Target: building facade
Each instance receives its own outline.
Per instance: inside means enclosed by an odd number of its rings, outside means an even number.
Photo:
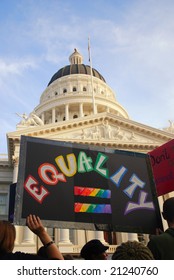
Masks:
[[[82,55],[75,49],[73,53],[69,58],[70,64],[65,66],[54,74],[41,96],[39,105],[32,111],[28,117],[25,113],[20,116],[21,120],[16,127],[16,131],[7,134],[8,148],[8,157],[4,156],[0,156],[0,219],[8,219],[9,188],[10,184],[17,182],[20,146],[20,139],[21,135],[48,139],[53,140],[58,140],[89,145],[106,147],[114,149],[146,153],[167,142],[173,138],[173,124],[164,130],[160,130],[137,122],[130,119],[128,114],[122,105],[118,102],[114,91],[107,84],[104,78],[96,69],[84,64]],[[128,239],[138,239],[137,235],[128,233],[115,233],[109,234],[99,231],[92,231],[61,229],[57,228],[48,230],[63,253],[78,253],[85,242],[93,238],[99,239],[104,243],[110,244],[110,251],[115,250],[115,246]],[[16,226],[17,236],[15,250],[22,250],[28,252],[35,252],[39,246],[39,242],[33,234],[26,227]],[[163,201],[163,197],[159,197],[160,206]]]

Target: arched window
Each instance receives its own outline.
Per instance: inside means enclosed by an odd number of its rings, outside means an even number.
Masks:
[[[86,87],[83,87],[83,91],[86,91],[87,90]]]
[[[78,115],[73,115],[73,119],[78,118]]]
[[[63,90],[63,93],[66,93],[67,91],[67,89],[65,87]]]
[[[73,92],[77,91],[76,87],[73,87]]]
[[[57,94],[59,93],[55,92],[55,96],[59,95]]]

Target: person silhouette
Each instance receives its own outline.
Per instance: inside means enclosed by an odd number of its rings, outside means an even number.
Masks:
[[[109,247],[102,244],[100,240],[96,239],[93,239],[89,241],[82,247],[80,254],[81,257],[86,260],[107,260],[107,259],[108,253],[107,255],[106,251]]]
[[[149,248],[142,243],[137,241],[126,241],[128,242],[123,242],[122,244],[118,246],[112,256],[112,260],[153,260],[154,258]]]
[[[168,227],[168,229],[164,232],[158,235],[154,235],[150,236],[150,239],[147,245],[148,247],[151,251],[153,255],[156,260],[174,260],[174,197],[171,197],[164,201],[163,206],[163,210],[162,214],[163,218],[167,221]]]

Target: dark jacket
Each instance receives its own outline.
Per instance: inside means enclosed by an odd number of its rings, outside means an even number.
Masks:
[[[151,236],[150,240],[147,246],[148,246],[151,251],[153,255],[156,260],[174,260],[174,228],[168,228],[165,232],[159,235],[153,236]]]

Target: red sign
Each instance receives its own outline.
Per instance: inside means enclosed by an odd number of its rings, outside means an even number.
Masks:
[[[170,192],[174,191],[174,139],[170,141],[157,148],[150,152],[149,153],[151,160],[152,169],[154,177],[156,187],[158,196],[160,196]]]

